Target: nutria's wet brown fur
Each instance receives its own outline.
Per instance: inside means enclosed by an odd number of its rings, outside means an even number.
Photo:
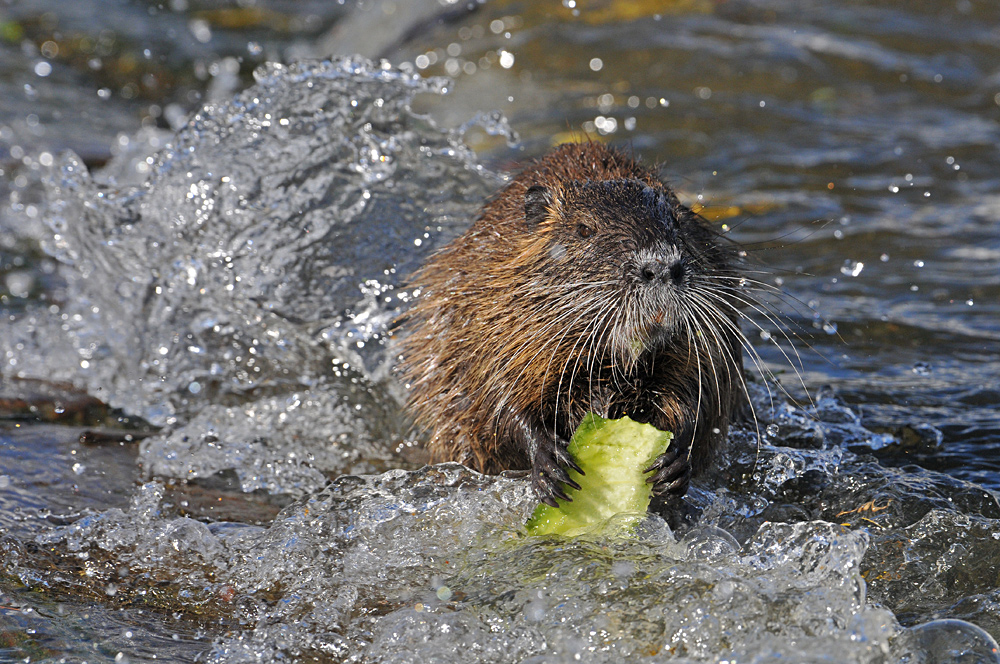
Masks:
[[[546,503],[565,496],[562,484],[571,484],[564,468],[572,465],[564,446],[587,411],[610,417],[627,416],[676,433],[675,443],[654,467],[657,492],[684,493],[691,475],[709,466],[744,395],[737,303],[740,299],[733,247],[684,206],[653,172],[622,153],[592,142],[562,145],[524,170],[487,204],[472,228],[433,256],[411,279],[420,296],[403,323],[402,369],[410,391],[409,407],[418,424],[430,431],[429,448],[434,461],[456,460],[485,473],[531,468],[534,487]]]

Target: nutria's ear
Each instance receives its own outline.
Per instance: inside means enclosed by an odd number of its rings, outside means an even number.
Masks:
[[[552,204],[552,197],[551,193],[547,187],[539,185],[533,185],[526,191],[524,200],[525,210],[525,218],[529,226],[533,227],[543,220],[547,214],[548,209]]]

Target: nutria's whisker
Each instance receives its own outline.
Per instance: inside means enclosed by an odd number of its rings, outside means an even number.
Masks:
[[[756,433],[758,457],[760,448],[761,438],[760,424],[751,398],[746,380],[742,372],[738,370],[739,364],[739,359],[733,355],[722,341],[719,335],[719,330],[728,330],[731,334],[746,351],[752,363],[762,378],[769,397],[773,399],[769,383],[762,364],[762,360],[754,347],[748,341],[737,323],[724,315],[715,307],[708,305],[698,310],[701,314],[711,317],[716,323],[705,326],[715,334],[717,347],[726,359],[725,365],[728,373],[732,367],[735,372],[750,411]],[[695,288],[692,293],[703,303],[707,301],[706,295],[711,297],[712,293]],[[750,472],[756,471],[757,457],[755,457],[754,469]]]
[[[773,404],[773,394],[770,386],[772,382],[776,382],[786,396],[790,396],[781,384],[775,380],[774,373],[767,369],[763,360],[757,351],[745,336],[734,321],[725,316],[716,314],[720,320],[724,320],[734,331],[734,336],[746,352],[757,373],[761,376],[763,384]],[[738,311],[734,310],[739,313],[740,319],[746,321],[759,330],[763,331],[762,327],[753,319]],[[702,296],[712,300],[716,299],[716,295],[710,291],[703,291]],[[751,406],[749,393],[745,391],[748,402]],[[720,302],[720,304],[732,305]],[[772,339],[772,343],[778,343]],[[793,365],[793,370],[797,371]]]
[[[796,347],[787,334],[771,313],[762,307],[754,300],[734,294],[731,298],[756,312],[763,317],[780,331],[781,335],[790,346],[795,359],[794,361],[777,341],[772,338],[770,340],[772,344],[782,355],[795,374],[808,399],[809,393],[800,370],[803,366],[801,358]],[[768,332],[752,318],[744,316],[744,319],[748,321],[762,332]],[[782,386],[782,391],[791,401],[795,400]],[[717,298],[714,294],[708,293],[710,297]]]
[[[563,366],[563,370],[560,379],[559,386],[557,389],[557,401],[563,385],[562,377],[566,375],[568,366],[571,361],[575,362],[566,385],[572,386],[575,382],[576,377],[582,358],[580,353],[576,352],[578,346],[582,340],[588,339],[587,330],[593,327],[596,331],[601,319],[597,317],[592,317],[577,340],[569,350],[566,361]],[[572,394],[567,394],[567,407],[572,408]],[[588,379],[588,390],[592,390],[592,383]],[[591,391],[588,400],[593,396]],[[592,375],[587,377],[592,380]]]
[[[682,319],[689,341],[689,348],[694,354],[696,366],[701,367],[701,362],[699,347],[699,343],[692,329],[691,322],[688,316],[683,316]],[[697,385],[697,397],[693,412],[694,414],[694,421],[692,427],[693,432],[697,432],[700,421],[702,398],[702,371],[696,371]],[[694,449],[693,444],[687,448],[687,460],[690,462]]]
[[[816,314],[815,309],[799,298],[771,284],[755,279],[746,278],[738,280],[740,284],[744,284],[765,292],[776,297],[794,309],[800,315],[804,315],[804,311],[808,311],[811,316]],[[790,345],[795,346],[786,333],[791,332],[798,341],[815,351],[812,345],[803,337],[788,328],[793,325],[800,330],[805,330],[802,326],[796,323],[788,317],[772,309],[771,305],[759,299],[754,300],[760,306],[767,307],[768,311],[776,318],[781,318],[785,325],[775,325],[775,327],[782,331]],[[727,277],[720,276],[710,278],[724,281]],[[746,292],[744,288],[738,288],[735,292]]]

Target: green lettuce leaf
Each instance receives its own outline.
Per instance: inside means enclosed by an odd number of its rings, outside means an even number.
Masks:
[[[586,475],[570,470],[569,475],[581,486],[580,490],[565,487],[573,502],[562,502],[557,508],[541,503],[526,524],[529,535],[555,534],[573,536],[602,530],[609,518],[622,513],[630,513],[632,518],[615,522],[623,526],[637,524],[646,512],[651,498],[652,485],[646,483],[647,475],[643,471],[659,456],[664,453],[673,437],[672,433],[661,431],[650,425],[636,422],[628,418],[606,419],[588,412],[569,442],[568,451]]]

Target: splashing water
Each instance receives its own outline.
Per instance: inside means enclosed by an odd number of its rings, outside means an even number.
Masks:
[[[258,84],[228,103],[206,106],[153,161],[149,178],[139,187],[119,190],[96,185],[74,155],[64,155],[48,183],[48,222],[54,232],[46,247],[67,266],[68,296],[52,317],[38,311],[10,331],[15,339],[36,336],[63,351],[65,364],[30,358],[7,334],[8,356],[17,358],[17,374],[74,382],[116,405],[159,425],[186,419],[208,402],[244,402],[254,397],[358,379],[351,370],[340,371],[342,361],[356,363],[368,377],[384,376],[386,361],[379,342],[405,294],[393,292],[400,279],[421,261],[441,233],[455,233],[494,184],[496,178],[477,166],[458,140],[407,110],[416,93],[442,94],[447,88],[443,79],[424,79],[355,59],[332,64],[272,65],[257,72]]]
[[[523,524],[535,504],[524,481],[485,477],[451,463],[415,471],[394,470],[379,476],[345,476],[285,511],[267,528],[205,523],[170,515],[163,504],[163,487],[155,482],[143,486],[126,510],[112,510],[41,535],[38,545],[82,558],[78,584],[98,594],[114,583],[125,600],[150,578],[162,579],[156,598],[143,597],[143,606],[174,610],[184,597],[189,616],[236,627],[217,637],[208,662],[270,661],[286,657],[340,661],[455,661],[460,662],[587,661],[802,661],[875,662],[997,661],[994,641],[979,628],[959,620],[930,622],[904,630],[890,610],[869,603],[869,579],[893,570],[891,554],[897,546],[882,535],[820,519],[782,522],[749,519],[714,525],[739,518],[733,495],[695,492],[707,518],[680,538],[658,516],[650,515],[632,539],[525,537]],[[827,479],[843,492],[863,466],[850,458],[843,472]],[[965,526],[953,516],[939,515],[937,536],[959,537]],[[7,571],[26,579],[32,574],[29,554],[7,559]],[[911,494],[901,498],[911,511],[919,501]],[[988,551],[967,537],[966,543],[981,556]],[[49,570],[45,581],[59,585],[58,574]],[[743,545],[729,532],[749,532]]]
[[[163,151],[139,163],[150,173],[140,186],[118,189],[95,182],[73,154],[63,155],[47,181],[50,236],[44,244],[62,263],[67,295],[55,306],[31,310],[4,328],[0,345],[14,376],[73,383],[106,402],[157,425],[185,426],[143,446],[148,471],[183,478],[202,477],[226,468],[238,468],[244,488],[296,493],[317,489],[326,480],[312,465],[332,474],[377,470],[370,461],[387,458],[388,446],[403,435],[391,386],[383,381],[392,365],[383,341],[388,325],[410,294],[396,287],[441,238],[456,234],[499,179],[476,164],[457,136],[442,131],[408,109],[414,94],[446,92],[446,80],[422,78],[358,59],[321,64],[271,65],[256,72],[258,83],[228,103],[205,106]],[[128,154],[102,174],[102,183],[135,180],[136,155]]]

